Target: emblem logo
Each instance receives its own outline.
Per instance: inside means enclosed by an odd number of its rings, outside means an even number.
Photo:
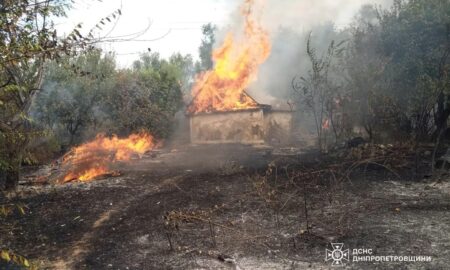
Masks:
[[[344,243],[331,243],[333,250],[326,249],[326,255],[325,260],[328,261],[332,260],[332,265],[335,266],[339,266],[343,265],[346,261],[348,262],[350,257],[349,250],[350,249],[348,249],[343,250]]]

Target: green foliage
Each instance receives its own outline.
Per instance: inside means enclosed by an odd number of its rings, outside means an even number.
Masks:
[[[95,50],[74,58],[64,58],[57,62],[52,62],[48,67],[42,91],[33,105],[32,115],[35,123],[40,123],[44,129],[53,130],[48,134],[55,134],[61,145],[71,145],[82,142],[93,137],[98,133],[125,135],[142,130],[150,131],[156,138],[166,138],[172,130],[175,114],[182,106],[182,91],[183,85],[189,85],[192,81],[193,65],[191,56],[174,55],[167,60],[160,58],[159,53],[143,54],[133,65],[133,69],[116,70],[114,56],[102,54],[101,50]],[[33,153],[36,157],[37,149]]]
[[[30,120],[27,114],[35,94],[41,88],[45,62],[50,59],[58,59],[64,54],[69,55],[73,54],[78,46],[87,46],[87,40],[81,37],[76,38],[74,33],[78,32],[79,26],[65,38],[59,37],[53,23],[53,18],[65,16],[65,10],[69,7],[70,1],[62,0],[29,1],[25,0],[4,0],[0,6],[0,54],[1,58],[0,69],[0,188],[14,188],[18,181],[18,172],[23,153],[30,138],[34,134],[30,127]]]
[[[201,44],[199,48],[199,54],[200,60],[196,65],[196,71],[199,72],[212,69],[213,65],[212,55],[214,43],[215,43],[215,32],[217,28],[217,27],[209,23],[202,26],[203,40],[202,38]]]
[[[180,53],[176,53],[171,56],[168,61],[170,65],[172,65],[175,69],[176,74],[179,79],[180,77],[181,90],[184,95],[189,95],[191,91],[194,80],[195,68],[193,59],[191,55],[181,55]]]
[[[53,161],[56,157],[57,159],[65,149],[64,148],[63,141],[59,139],[61,138],[56,136],[54,130],[47,130],[40,132],[39,136],[35,136],[35,137],[31,139],[23,156],[22,161],[22,165],[37,165],[46,164]]]
[[[355,99],[359,104],[363,124],[371,135],[375,132],[388,129],[395,133],[408,133],[418,140],[428,139],[434,131],[444,128],[450,111],[447,95],[449,91],[449,79],[448,75],[449,68],[448,59],[450,51],[450,5],[449,1],[435,0],[426,1],[420,0],[396,1],[392,8],[388,10],[377,10],[366,7],[361,12],[373,14],[370,20],[364,20],[363,13],[353,29],[353,38],[349,50],[346,67],[348,71],[350,86],[354,91]]]
[[[35,120],[43,124],[45,129],[54,129],[56,133],[69,140],[61,143],[73,144],[75,139],[86,129],[96,124],[97,119],[96,114],[102,98],[105,95],[114,87],[115,65],[115,61],[112,55],[102,55],[101,50],[93,50],[74,58],[66,57],[57,62],[53,62],[48,66],[43,85],[44,90],[37,98],[33,107]],[[63,136],[65,131],[68,136]]]
[[[190,56],[184,57],[178,54],[171,57],[169,60],[161,59],[157,53],[152,54],[143,54],[140,59],[134,63],[133,70],[123,70],[118,73],[115,87],[106,100],[106,107],[105,112],[109,112],[111,116],[110,131],[120,134],[124,134],[141,129],[149,130],[155,136],[161,138],[165,138],[170,134],[172,127],[175,113],[181,108],[182,102],[182,92],[183,82],[189,82],[189,73],[192,69],[192,60]]]
[[[348,30],[352,36],[348,43],[344,58],[340,64],[345,67],[344,75],[348,84],[346,86],[350,92],[350,98],[351,102],[348,103],[348,111],[358,113],[348,113],[348,119],[353,125],[363,127],[368,135],[370,140],[378,139],[379,133],[383,130],[392,130],[397,133],[398,121],[392,121],[403,114],[401,111],[394,116],[388,112],[395,108],[399,108],[388,98],[386,89],[390,86],[384,78],[384,71],[390,59],[387,56],[380,54],[381,32],[379,25],[379,16],[378,10],[371,6],[363,6],[353,26]]]
[[[340,104],[343,108],[343,120],[349,127],[363,127],[371,140],[403,140],[411,138],[417,141],[424,141],[439,135],[447,126],[447,120],[450,114],[450,63],[450,2],[443,0],[413,0],[407,1],[397,0],[390,9],[378,9],[371,6],[363,6],[351,27],[343,31],[351,34],[342,57],[330,56],[336,59],[329,68],[325,68],[329,60],[318,57],[308,41],[307,51],[312,64],[311,71],[302,84],[303,88],[314,89],[330,88],[330,96],[339,94],[341,88],[345,89],[345,102]],[[331,82],[320,83],[327,73]],[[309,104],[313,99],[307,96],[302,99]],[[334,89],[333,84],[343,86]],[[343,85],[340,77],[345,79]]]
[[[380,49],[385,57],[389,58],[390,62],[386,66],[383,76],[391,85],[387,89],[398,105],[402,107],[411,120],[415,136],[422,139],[428,136],[432,130],[433,124],[438,130],[446,123],[446,119],[450,113],[448,98],[449,90],[449,80],[448,73],[450,69],[449,63],[450,45],[450,2],[443,0],[412,0],[410,1],[396,1],[391,10],[380,12]],[[438,111],[434,111],[436,105]]]

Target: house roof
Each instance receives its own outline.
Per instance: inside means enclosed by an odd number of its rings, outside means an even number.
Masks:
[[[249,94],[244,90],[242,94],[242,98],[247,98],[254,102],[256,105],[255,107],[243,109],[229,110],[232,111],[243,111],[247,110],[264,109],[271,109],[271,105],[261,104],[258,102]],[[187,115],[194,114],[189,111],[189,110],[194,103],[196,99],[200,92],[200,90],[195,97],[191,100],[187,107],[186,113]],[[214,111],[210,112],[203,112],[206,113],[214,113]],[[216,111],[219,112],[225,112],[223,111]],[[194,113],[197,114],[199,113]]]

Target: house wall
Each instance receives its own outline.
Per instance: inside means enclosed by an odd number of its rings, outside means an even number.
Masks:
[[[291,138],[293,121],[293,116],[292,112],[286,111],[269,111],[264,114],[264,123],[265,139],[266,143],[271,144],[287,144],[291,142]]]
[[[264,114],[263,109],[256,109],[252,110],[229,112],[220,112],[205,114],[192,115],[190,119],[191,139],[191,143],[198,144],[231,143],[236,143],[253,144],[264,143],[265,132],[264,131],[265,127]]]

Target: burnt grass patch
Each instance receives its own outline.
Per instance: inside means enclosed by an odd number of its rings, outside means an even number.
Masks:
[[[448,214],[450,198],[448,179],[444,177],[438,181],[430,178],[412,181],[407,174],[396,175],[378,166],[362,166],[344,178],[339,176],[348,175],[331,168],[333,164],[313,155],[302,162],[297,158],[268,159],[264,166],[248,167],[238,161],[222,162],[215,167],[196,171],[182,166],[172,167],[169,162],[150,166],[144,159],[123,172],[123,176],[86,183],[75,183],[63,186],[29,188],[10,198],[3,197],[0,203],[23,203],[27,210],[25,215],[15,213],[2,218],[0,244],[8,247],[26,257],[34,264],[43,269],[202,269],[238,267],[244,269],[328,269],[331,263],[324,261],[325,253],[331,242],[344,243],[347,248],[372,248],[377,255],[432,255],[432,262],[408,264],[392,263],[348,263],[347,268],[355,269],[444,269],[449,263],[450,218]]]

